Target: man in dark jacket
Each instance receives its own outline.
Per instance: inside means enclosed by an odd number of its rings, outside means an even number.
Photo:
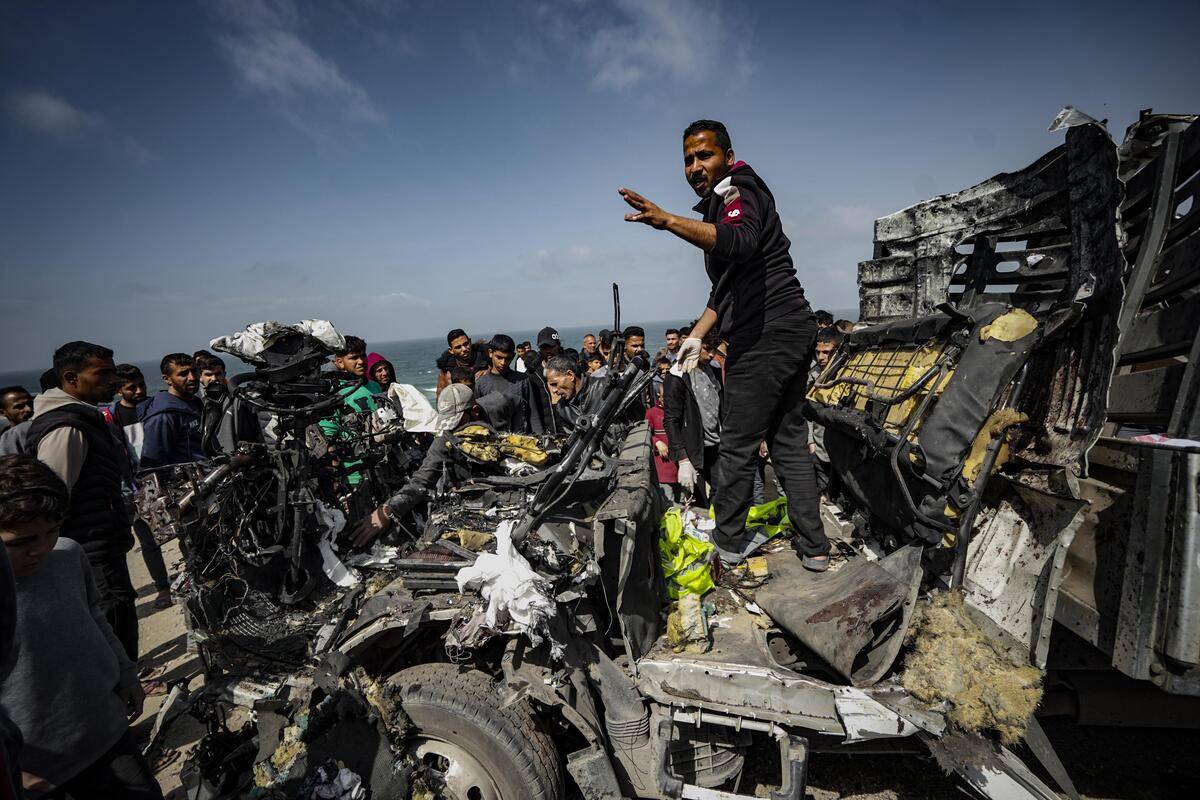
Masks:
[[[714,474],[720,448],[720,422],[722,385],[720,372],[711,362],[720,342],[716,334],[710,334],[703,340],[697,368],[680,376],[668,371],[663,382],[664,427],[667,433],[670,459],[677,463],[679,470],[679,484],[692,494],[698,504],[707,505],[706,484],[716,485]]]
[[[143,424],[144,440],[140,466],[145,469],[207,460],[202,448],[203,436],[202,423],[203,405],[197,396],[198,378],[192,356],[182,353],[173,353],[163,357],[160,364],[163,380],[168,389],[158,393],[147,403],[139,407],[140,418]]]
[[[127,465],[123,439],[119,441],[113,427],[107,424],[97,407],[112,398],[116,387],[116,373],[112,350],[88,342],[76,341],[62,345],[54,354],[54,366],[60,385],[37,396],[28,441],[29,451],[58,475],[70,490],[70,502],[60,535],[78,542],[89,560],[100,597],[100,606],[132,662],[138,659],[138,631],[134,592],[125,558],[134,543],[123,494],[123,483]]]
[[[714,541],[723,558],[736,563],[765,540],[761,532],[745,530],[745,519],[750,506],[759,447],[765,439],[788,500],[789,516],[797,533],[793,541],[805,567],[815,571],[828,569],[830,547],[821,523],[818,496],[802,410],[815,331],[814,317],[798,280],[772,192],[751,167],[736,159],[727,128],[715,120],[700,120],[689,125],[683,134],[684,176],[701,200],[693,209],[702,215],[701,221],[674,215],[625,187],[618,191],[634,211],[624,219],[670,232],[704,251],[706,271],[712,285],[707,306],[680,349],[679,362],[685,372],[696,367],[703,337],[713,330],[728,343],[718,483],[715,489],[716,526]]]

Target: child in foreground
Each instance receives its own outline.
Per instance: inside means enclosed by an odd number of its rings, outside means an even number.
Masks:
[[[24,742],[18,759],[27,796],[161,800],[162,792],[129,732],[129,721],[140,716],[144,697],[137,678],[136,664],[129,659],[105,618],[86,557],[77,542],[57,536],[69,500],[66,486],[48,467],[28,455],[0,457],[0,532],[16,583],[15,655],[6,674],[0,672],[0,708],[20,729]]]

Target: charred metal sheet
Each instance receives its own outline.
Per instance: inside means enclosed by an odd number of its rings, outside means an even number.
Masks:
[[[980,516],[977,530],[969,544],[965,587],[965,601],[986,616],[1027,653],[1031,662],[1041,668],[1045,667],[1062,571],[1068,548],[1084,517],[1085,501],[1065,498],[1000,477],[991,483],[995,495]]]
[[[1104,422],[1106,387],[1111,374],[1125,263],[1117,237],[1117,210],[1122,198],[1116,147],[1100,124],[1084,122],[1068,129],[1065,142],[1019,172],[1003,173],[959,193],[934,198],[875,221],[875,258],[860,265],[860,315],[864,322],[880,323],[926,315],[946,301],[966,310],[986,302],[1003,302],[1030,312],[1044,324],[1046,345],[1031,357],[1029,380],[1038,391],[1028,393],[1022,408],[1032,420],[1016,450],[1025,458],[1050,465],[1071,466],[1089,449]]]
[[[855,686],[866,686],[876,683],[892,666],[903,642],[922,577],[920,546],[908,546],[876,562],[857,557],[832,572],[817,574],[805,570],[791,549],[767,556],[771,577],[767,584],[755,591],[755,601],[782,628],[787,630]]]
[[[699,708],[744,718],[771,721],[841,736],[845,733],[837,714],[833,685],[780,666],[771,655],[763,629],[755,623],[753,615],[739,608],[715,618],[713,649],[703,654],[676,654],[661,641],[637,665],[637,686],[643,694],[668,707]]]

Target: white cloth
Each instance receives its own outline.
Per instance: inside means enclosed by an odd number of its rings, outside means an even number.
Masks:
[[[404,414],[404,429],[410,432],[434,433],[437,416],[436,412],[424,393],[413,385],[393,383],[389,386],[387,394],[392,399],[400,403]]]
[[[506,620],[525,632],[535,646],[540,644],[548,621],[556,612],[555,604],[549,595],[549,585],[514,547],[510,538],[515,522],[507,520],[498,525],[496,532],[496,553],[481,553],[472,566],[462,568],[456,575],[460,593],[469,590],[478,591],[487,604],[485,617],[488,626],[497,630],[504,630]]]
[[[294,331],[310,335],[331,349],[337,351],[345,347],[345,339],[330,322],[323,320],[304,320],[294,325],[284,325],[276,321],[269,321],[249,324],[244,331],[212,339],[209,346],[215,350],[232,354],[243,360],[254,363],[264,363],[260,353],[269,348],[282,334]]]

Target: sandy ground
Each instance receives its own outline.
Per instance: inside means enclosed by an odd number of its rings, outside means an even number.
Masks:
[[[1086,800],[1156,800],[1160,798],[1200,797],[1200,781],[1192,761],[1200,750],[1200,732],[1159,729],[1086,728],[1063,722],[1048,721],[1044,727]],[[929,760],[913,756],[851,756],[816,753],[811,757],[808,796],[814,800],[916,800],[965,797],[964,793]],[[187,655],[182,613],[178,606],[159,611],[152,606],[154,591],[140,553],[138,548],[129,554],[130,571],[139,596],[141,666],[162,666],[165,672],[157,679],[169,682],[188,680],[193,689],[199,684],[200,663],[196,657]],[[204,733],[203,726],[186,714],[171,725],[163,745],[180,755],[157,773],[167,800],[181,800],[185,797],[178,777],[185,757]],[[148,698],[144,715],[135,726],[135,733],[148,735],[162,696]],[[179,556],[176,544],[164,546],[164,557],[172,575]]]

